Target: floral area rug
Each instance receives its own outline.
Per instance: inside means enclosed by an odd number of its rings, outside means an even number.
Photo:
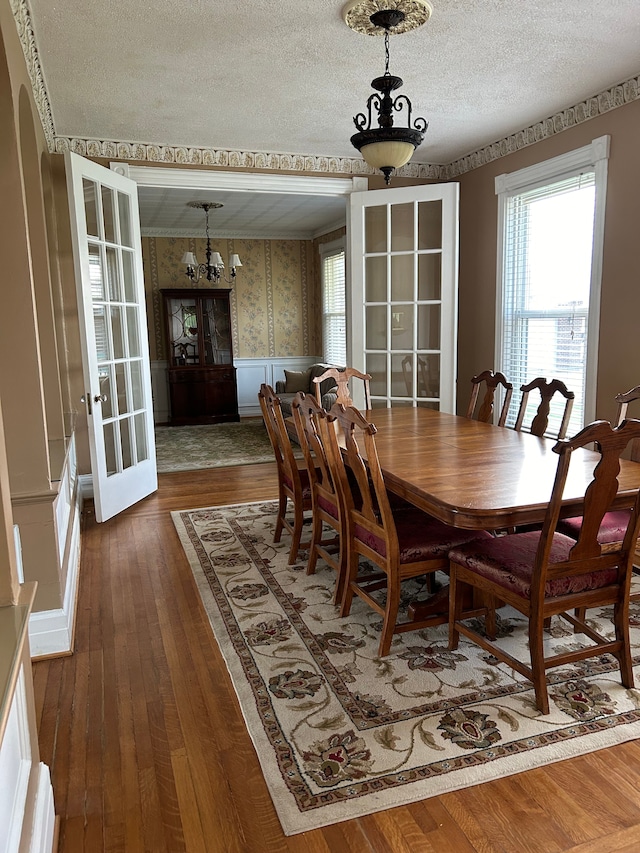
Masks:
[[[156,427],[155,433],[156,439],[157,469],[159,473],[251,464],[274,461],[274,454],[262,418],[258,418],[245,421],[206,425],[167,427]]]
[[[340,619],[332,600],[336,573],[319,561],[317,573],[308,577],[304,558],[288,567],[289,538],[285,532],[279,545],[272,544],[276,505],[275,501],[177,512],[172,515],[234,685],[284,832],[289,835],[469,786],[640,737],[640,690],[622,688],[616,661],[607,655],[549,672],[550,715],[542,716],[536,708],[530,682],[463,638],[456,652],[447,651],[447,626],[396,635],[388,657],[377,657],[381,618],[356,597],[349,617]],[[525,619],[506,607],[499,612],[499,640],[518,656],[527,655]],[[588,640],[555,617],[548,643],[555,649],[568,649]],[[611,609],[593,609],[590,614],[593,626],[611,634]],[[632,640],[640,654],[640,605],[631,603]],[[416,581],[404,591],[404,606],[422,590]]]

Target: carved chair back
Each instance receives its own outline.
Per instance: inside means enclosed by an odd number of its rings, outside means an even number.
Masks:
[[[566,384],[560,380],[556,379],[548,381],[543,377],[539,377],[526,384],[521,386],[522,397],[514,429],[519,430],[523,429],[523,423],[530,393],[536,389],[542,398],[528,431],[535,435],[540,437],[544,436],[547,430],[550,412],[551,400],[556,393],[560,394],[565,401],[561,422],[556,438],[563,439],[566,435],[575,396],[574,392],[568,390]]]
[[[513,392],[513,385],[506,378],[503,373],[486,370],[471,379],[472,390],[466,417],[470,419],[474,418],[479,421],[492,424],[493,418],[496,391],[499,385],[504,389],[504,399],[497,425],[503,427],[505,424]],[[482,382],[485,384],[485,395],[476,415],[476,407]]]
[[[363,381],[364,387],[365,409],[370,409],[371,405],[370,400],[370,375],[362,373],[354,368],[348,367],[343,370],[335,368],[330,368],[318,377],[314,377],[312,381],[316,384],[316,400],[321,403],[320,384],[329,378],[334,379],[337,387],[337,397],[335,403],[341,404],[346,407],[354,405],[349,388],[349,382],[353,378]]]

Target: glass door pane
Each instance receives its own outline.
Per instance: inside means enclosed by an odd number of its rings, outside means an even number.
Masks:
[[[71,152],[65,152],[65,161],[82,346],[83,376],[85,384],[84,400],[86,407],[96,519],[103,522],[157,489],[149,356],[147,341],[143,273],[136,185],[129,179]]]
[[[352,365],[371,374],[372,406],[420,405],[455,412],[455,372],[457,340],[457,274],[458,184],[439,184],[355,193],[350,198],[352,302]]]
[[[373,397],[391,406],[413,404],[427,397],[438,402],[439,392],[434,382],[425,382],[423,376],[428,360],[439,354],[441,349],[441,286],[437,276],[441,269],[442,203],[438,200],[434,202],[414,202],[382,205],[368,209],[368,220],[372,234],[367,236],[367,244],[377,247],[375,255],[366,254],[365,315],[365,348],[367,354],[383,350],[386,369],[384,384],[379,373]],[[383,222],[388,226],[388,236],[384,240],[381,232]],[[380,247],[391,246],[390,251],[381,252]],[[386,271],[390,269],[390,281],[386,280]]]

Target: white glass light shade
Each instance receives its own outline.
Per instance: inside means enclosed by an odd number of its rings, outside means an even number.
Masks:
[[[408,142],[396,141],[382,141],[368,144],[363,146],[360,150],[363,159],[371,166],[376,169],[381,169],[387,167],[397,169],[408,163],[415,149],[414,145]]]
[[[211,252],[211,264],[216,267],[224,267],[224,262],[223,264],[222,258],[219,252]]]
[[[230,258],[229,263],[230,267],[234,268],[241,267],[242,265],[238,254],[234,253],[230,256]]]
[[[181,263],[191,266],[199,266],[195,255],[193,252],[185,252],[182,257]]]

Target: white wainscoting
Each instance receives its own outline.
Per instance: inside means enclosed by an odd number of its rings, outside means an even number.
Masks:
[[[313,364],[324,361],[322,356],[296,356],[294,357],[233,359],[236,369],[239,416],[243,417],[261,415],[257,395],[261,384],[266,383],[275,388],[276,381],[284,379],[284,370],[304,370]],[[151,361],[151,373],[154,419],[155,424],[165,424],[169,422],[170,412],[168,385],[168,363],[164,361]]]
[[[63,605],[60,609],[32,612],[29,623],[29,634],[32,657],[36,657],[68,653],[72,651],[80,557],[80,521],[83,497],[78,478],[75,445],[75,437],[72,436],[69,442],[54,507],[60,576],[65,579],[64,586]]]
[[[32,763],[31,743],[30,742],[24,667],[19,673],[3,739],[0,748],[0,789],[5,793],[0,798],[0,827],[4,827],[2,834],[4,842],[0,841],[0,853],[13,853],[19,849],[27,805],[27,794]]]
[[[240,416],[260,415],[261,412],[257,396],[262,383],[270,384],[275,390],[276,381],[285,379],[284,370],[305,370],[313,364],[324,361],[322,356],[298,356],[298,357],[239,359],[234,360],[237,372],[238,403]]]
[[[32,605],[36,583],[22,585],[18,606],[0,608],[0,635],[4,643],[3,654],[9,655],[10,668],[1,675],[0,692],[6,703],[0,710],[0,853],[52,853],[54,840],[55,820],[53,792],[48,767],[39,760],[39,755],[29,647],[27,637],[27,615],[24,611]]]

